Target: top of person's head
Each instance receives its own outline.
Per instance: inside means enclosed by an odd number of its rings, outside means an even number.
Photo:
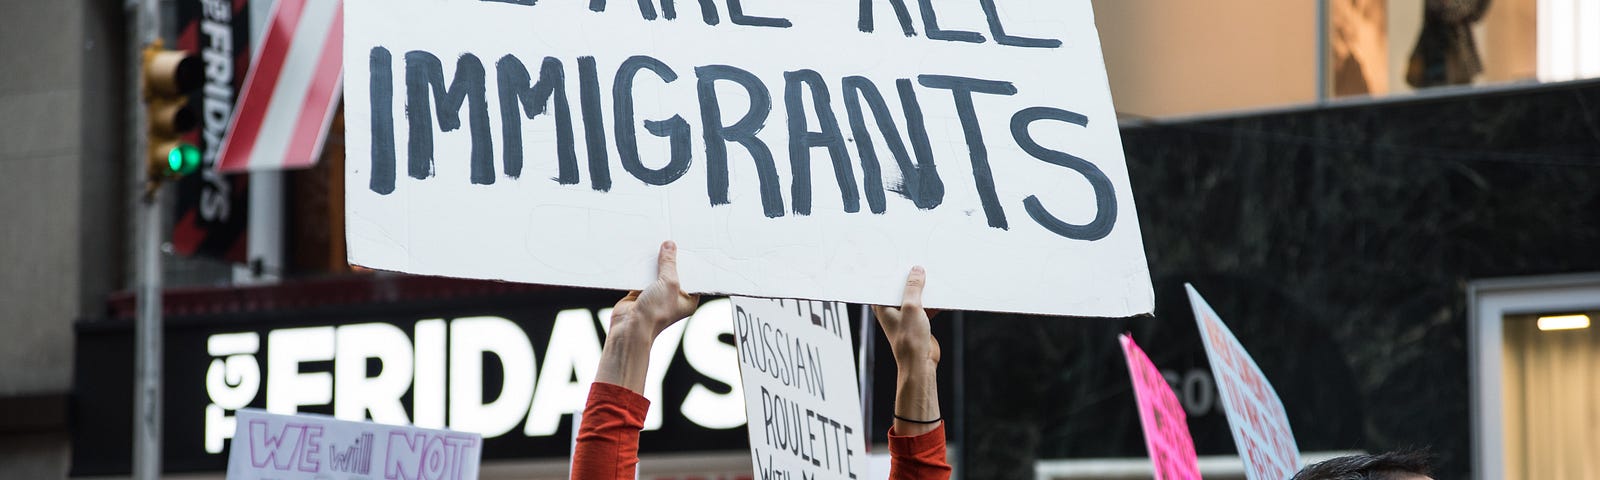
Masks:
[[[1339,457],[1305,467],[1290,480],[1403,480],[1428,479],[1431,474],[1428,453],[1420,451],[1402,451],[1371,455],[1364,454]]]

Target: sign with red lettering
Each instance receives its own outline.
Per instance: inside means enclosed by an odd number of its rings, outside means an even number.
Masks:
[[[1246,466],[1248,480],[1279,480],[1291,477],[1301,466],[1299,450],[1281,400],[1258,366],[1217,314],[1191,285],[1185,284],[1209,361],[1238,450]]]
[[[483,441],[479,434],[339,420],[329,416],[310,414],[278,415],[255,409],[244,409],[237,412],[237,426],[228,461],[227,480],[309,480],[329,478],[360,478],[474,480],[478,478]]]
[[[1139,410],[1147,450],[1153,464],[1155,480],[1189,480],[1201,478],[1194,443],[1188,429],[1186,414],[1177,397],[1160,372],[1144,352],[1129,335],[1120,335],[1120,339],[1129,369]]]
[[[347,0],[344,44],[347,241],[350,263],[376,269],[431,275],[624,290],[647,284],[655,276],[655,251],[662,240],[678,241],[681,285],[691,292],[897,305],[906,271],[920,264],[932,275],[923,303],[932,308],[1123,318],[1152,312],[1155,299],[1090,0],[921,2],[864,2],[853,0],[547,1],[521,0]]]
[[[753,467],[757,478],[850,480],[866,476],[866,438],[848,314],[844,303],[733,297],[734,337],[737,343]]]

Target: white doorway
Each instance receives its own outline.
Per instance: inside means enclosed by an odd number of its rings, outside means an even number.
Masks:
[[[1474,459],[1475,479],[1573,479],[1600,478],[1600,458],[1593,454],[1600,446],[1600,362],[1600,325],[1592,324],[1600,319],[1600,274],[1497,279],[1473,282],[1468,289]]]

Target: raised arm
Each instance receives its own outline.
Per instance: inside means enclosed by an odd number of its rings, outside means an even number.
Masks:
[[[891,461],[890,480],[949,479],[951,470],[946,460],[945,438],[942,417],[938,401],[936,373],[941,351],[931,332],[930,317],[934,315],[922,307],[922,290],[926,283],[926,273],[922,267],[914,267],[907,279],[900,308],[875,306],[874,313],[890,345],[897,367],[897,382],[894,409],[894,421],[889,434]]]
[[[642,395],[649,364],[649,354],[655,338],[663,330],[693,313],[699,301],[698,296],[684,293],[680,288],[676,268],[676,244],[670,241],[663,243],[658,254],[658,277],[644,290],[631,292],[616,304],[611,319],[611,329],[605,340],[595,380],[583,415],[573,459],[572,479],[589,480],[634,480],[638,461],[638,439],[650,403]]]

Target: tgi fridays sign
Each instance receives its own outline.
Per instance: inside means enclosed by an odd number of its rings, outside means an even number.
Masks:
[[[413,425],[477,433],[491,439],[514,434],[529,437],[555,437],[564,417],[582,410],[599,362],[603,338],[595,323],[609,326],[610,310],[569,309],[558,312],[541,362],[524,330],[510,319],[492,316],[418,320],[409,330],[386,322],[340,325],[215,334],[207,339],[208,352],[213,358],[206,374],[205,450],[217,454],[235,430],[237,419],[230,414],[264,398],[267,412],[291,414],[310,406],[331,405],[336,418],[354,420],[369,418],[381,423]],[[671,357],[681,351],[697,374],[733,388],[723,395],[698,384],[677,408],[677,413],[698,427],[721,430],[745,425],[733,347],[718,340],[718,335],[730,333],[728,299],[708,301],[692,318],[663,333],[654,351],[645,395],[652,400],[645,430],[662,429],[663,386]],[[530,375],[505,375],[494,389],[486,382],[488,368],[504,372],[538,372]],[[332,372],[305,368],[306,364],[332,362]],[[375,361],[382,366],[374,376],[369,365]],[[493,358],[499,365],[485,365],[484,358]],[[257,360],[265,354],[265,369]]]
[[[568,456],[573,414],[582,410],[596,369],[610,314],[610,292],[561,307],[486,301],[463,307],[422,307],[368,306],[311,314],[288,312],[249,324],[233,317],[210,320],[177,317],[167,328],[163,427],[168,437],[163,464],[168,471],[222,471],[243,408],[256,408],[272,414],[316,413],[337,418],[481,434],[484,459],[557,460]],[[651,453],[736,452],[746,449],[745,419],[729,300],[716,298],[703,304],[694,316],[663,332],[654,345],[645,394],[652,402],[640,446]],[[79,395],[74,400],[74,475],[114,475],[127,473],[126,435],[115,430],[131,424],[131,369],[107,368],[132,355],[131,332],[124,321],[107,321],[108,327],[79,326]]]

